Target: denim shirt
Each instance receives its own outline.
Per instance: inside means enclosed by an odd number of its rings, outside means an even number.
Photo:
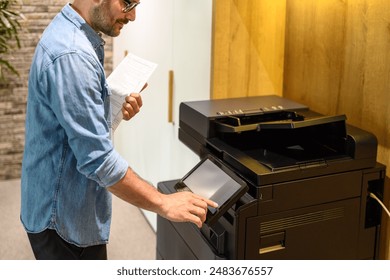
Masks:
[[[124,177],[128,167],[127,162],[115,151],[110,137],[111,117],[109,91],[103,66],[104,52],[103,48],[104,42],[101,38],[68,3],[45,30],[36,48],[29,75],[26,123],[25,148],[22,165],[21,194],[21,219],[26,231],[33,233],[41,232],[46,229],[55,229],[60,236],[68,242],[81,247],[108,243],[111,218],[111,195],[106,188],[114,184]]]

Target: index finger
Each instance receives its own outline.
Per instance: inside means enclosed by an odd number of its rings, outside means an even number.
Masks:
[[[207,203],[207,205],[212,207],[214,208],[218,208],[219,205],[217,205],[219,204],[211,200],[201,196],[197,195],[196,195],[199,199]]]

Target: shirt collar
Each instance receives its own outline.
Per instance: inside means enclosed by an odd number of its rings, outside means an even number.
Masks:
[[[68,5],[65,5],[61,12],[67,18],[78,28],[83,31],[95,50],[104,46],[105,42],[102,38],[100,33],[96,32],[85,20],[84,18],[83,18],[72,8],[70,3],[66,4]]]

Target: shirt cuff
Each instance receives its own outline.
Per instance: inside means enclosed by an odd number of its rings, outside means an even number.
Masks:
[[[115,184],[122,179],[125,175],[128,169],[128,165],[127,161],[120,156],[114,149],[100,167],[96,171],[96,177],[97,175],[99,185],[106,188],[111,186]]]

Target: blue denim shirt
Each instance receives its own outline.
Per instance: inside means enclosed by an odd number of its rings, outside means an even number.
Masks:
[[[22,166],[22,175],[21,220],[26,230],[35,234],[46,229],[55,229],[66,241],[82,247],[108,243],[111,218],[111,193],[105,188],[114,184],[124,177],[128,167],[127,163],[114,149],[110,136],[111,116],[109,90],[103,66],[104,52],[103,48],[104,42],[101,38],[68,3],[46,29],[38,43],[30,70],[26,122],[25,148]]]

